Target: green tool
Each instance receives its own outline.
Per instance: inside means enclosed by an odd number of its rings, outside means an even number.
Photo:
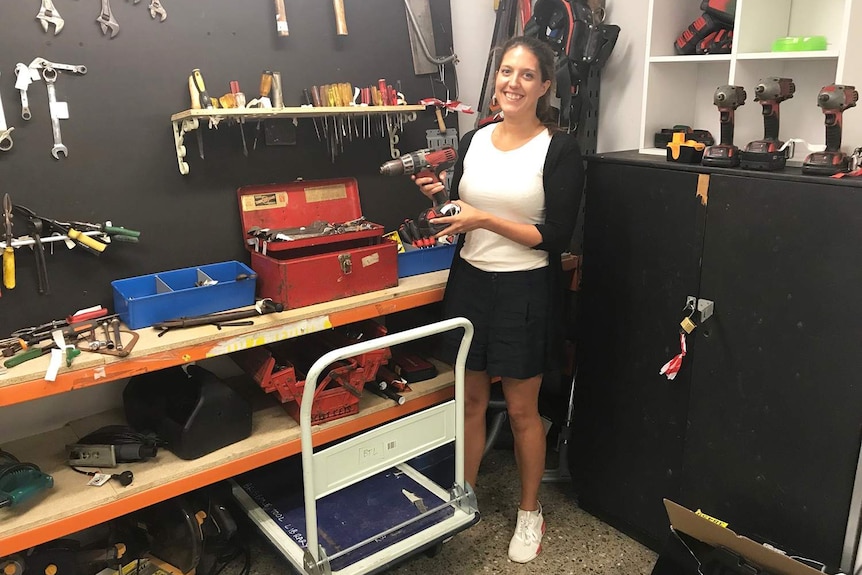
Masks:
[[[22,463],[15,457],[7,452],[0,450],[0,507],[15,506],[44,490],[53,487],[53,477],[43,473],[39,467],[32,463]]]

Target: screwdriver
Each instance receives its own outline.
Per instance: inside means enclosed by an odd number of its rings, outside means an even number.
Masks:
[[[3,274],[3,280],[4,286],[8,289],[14,289],[16,284],[15,271],[15,258],[14,249],[12,245],[12,225],[11,221],[12,215],[12,202],[8,193],[4,195],[3,204],[5,224],[5,247],[2,258]]]
[[[261,99],[268,98],[272,87],[272,72],[268,70],[264,70],[261,76],[259,88],[259,95]],[[257,144],[260,133],[262,120],[259,120],[257,125],[255,137],[253,144],[253,149],[256,149]]]
[[[246,107],[246,98],[243,92],[241,92],[238,81],[231,81],[230,84],[231,93],[235,96],[237,107],[243,109]],[[239,120],[243,147],[243,152],[244,156],[248,157],[248,152],[244,130],[244,120],[241,116]]]

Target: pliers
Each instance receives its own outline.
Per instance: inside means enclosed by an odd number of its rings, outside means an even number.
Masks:
[[[28,232],[34,243],[33,248],[37,272],[38,288],[38,293],[42,295],[48,295],[50,291],[48,280],[44,246],[41,237],[44,228],[42,220],[30,209],[23,206],[15,206],[16,211],[27,220]]]
[[[24,206],[17,204],[13,206],[13,210],[28,218],[34,217],[40,219],[43,225],[55,230],[68,238],[95,255],[99,255],[106,249],[107,245],[92,237],[88,236],[76,229],[72,224],[59,221],[35,214],[32,210]]]
[[[59,34],[63,28],[65,23],[63,19],[52,3],[52,0],[42,0],[41,7],[36,17],[40,22],[43,28],[44,32],[48,32],[50,24],[54,24],[54,35]]]

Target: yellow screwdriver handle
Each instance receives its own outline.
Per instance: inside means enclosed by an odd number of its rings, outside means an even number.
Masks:
[[[8,289],[14,289],[16,285],[15,270],[15,261],[14,248],[10,246],[6,246],[4,250],[2,258],[3,274],[3,284]]]
[[[69,238],[99,252],[103,252],[107,246],[103,243],[96,240],[91,237],[84,234],[74,228],[70,228],[67,234]]]

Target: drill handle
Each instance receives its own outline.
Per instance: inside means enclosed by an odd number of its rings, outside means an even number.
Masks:
[[[720,109],[720,143],[724,145],[733,145],[734,129],[735,124],[734,119],[735,116],[733,108],[728,108],[726,109]]]
[[[842,117],[843,115],[841,111],[825,112],[826,151],[840,151],[842,142]]]
[[[768,140],[778,140],[779,132],[779,103],[776,101],[762,101],[762,111],[764,122],[764,138]]]
[[[440,166],[437,166],[435,170],[425,169],[416,174],[416,178],[428,177],[432,179],[434,184],[442,182],[441,175],[446,168],[445,164]],[[448,202],[449,196],[445,188],[445,181],[444,184],[444,190],[443,190],[432,195],[432,200],[435,206],[439,206]]]

